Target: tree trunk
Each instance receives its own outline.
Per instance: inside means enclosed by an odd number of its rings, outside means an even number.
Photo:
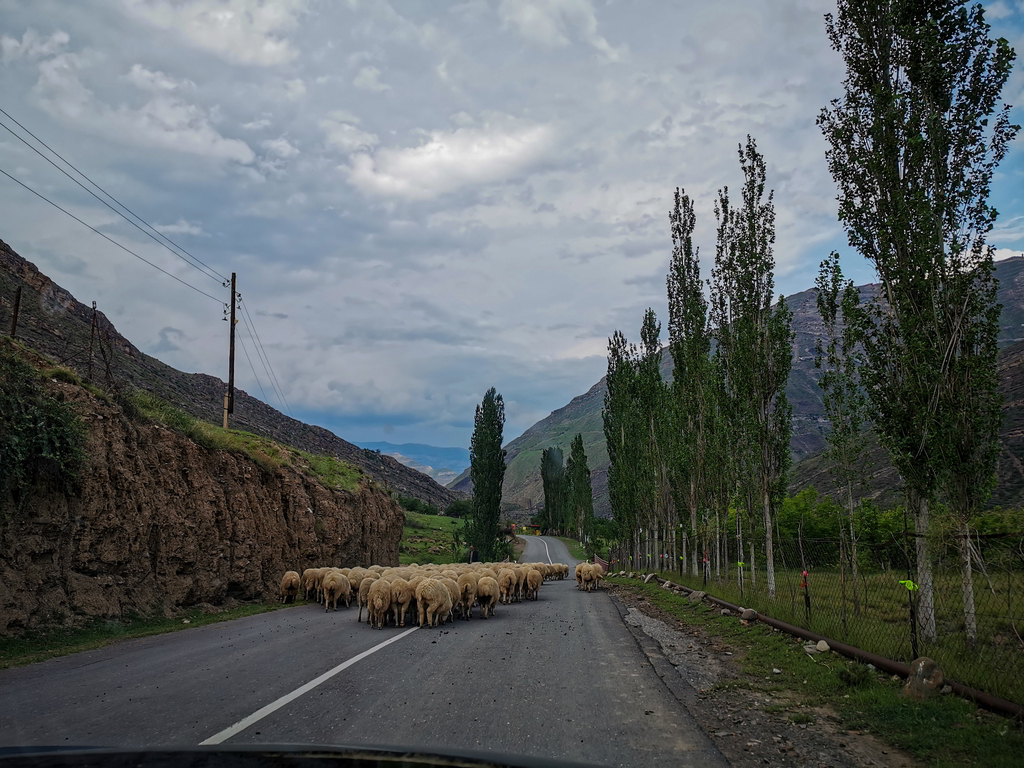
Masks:
[[[690,528],[693,538],[692,575],[698,576],[698,543],[700,538],[697,534],[697,512],[698,500],[696,485],[696,481],[691,478],[690,487]]]
[[[912,490],[908,490],[907,497],[908,503],[914,516],[919,595],[918,604],[918,617],[922,639],[926,642],[936,642],[937,636],[936,619],[934,605],[934,588],[928,536],[929,526],[929,503]]]
[[[962,574],[962,580],[964,607],[965,628],[968,645],[973,648],[977,641],[977,627],[973,586],[972,559],[970,533],[969,526],[965,519],[961,526],[959,544]]]
[[[772,519],[771,497],[770,490],[766,488],[764,491],[764,520],[766,533],[765,546],[766,568],[767,583],[769,596],[774,598],[776,594],[776,583],[774,561]]]
[[[850,551],[852,578],[853,587],[852,592],[854,611],[855,616],[860,614],[860,597],[858,591],[858,569],[856,539],[854,520],[854,503],[852,489],[852,485],[848,482],[847,486],[848,500],[848,505],[847,509],[850,538]]]
[[[749,560],[751,579],[751,589],[756,591],[756,576],[755,553],[755,546],[753,532],[751,532],[751,538],[749,542],[750,562]]]

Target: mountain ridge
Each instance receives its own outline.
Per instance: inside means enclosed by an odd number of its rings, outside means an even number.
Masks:
[[[575,434],[582,433],[591,471],[596,514],[610,516],[607,488],[608,459],[601,416],[606,385],[604,376],[590,388],[533,425],[505,446],[507,467],[503,489],[503,505],[511,516],[524,518],[544,501],[539,469],[541,451],[550,446],[560,446],[566,453]],[[816,289],[812,288],[785,297],[794,318],[793,366],[786,392],[793,409],[792,434],[790,445],[793,464],[789,489],[792,493],[814,484],[823,493],[835,492],[819,455],[826,444],[827,425],[814,357],[815,342],[825,331],[816,307]],[[1024,504],[1024,404],[1016,405],[1024,396],[1024,255],[996,262],[996,275],[1000,282],[997,300],[1003,305],[999,332],[1001,384],[1004,394],[1004,426],[1001,442],[999,472],[1000,481],[991,502],[1005,505]],[[866,495],[887,503],[896,501],[899,487],[898,476],[883,450],[870,451],[865,471],[872,479]],[[660,369],[664,380],[671,380],[673,362],[667,346],[662,351]],[[472,484],[466,471],[447,486],[452,489],[471,494]],[[863,301],[875,297],[881,288],[876,282],[858,286]]]
[[[0,239],[0,317],[8,329],[16,287],[23,287],[17,337],[58,363],[73,369],[84,378],[88,376],[92,310],[40,271],[36,265],[21,256]],[[462,496],[392,458],[361,448],[326,429],[291,418],[236,387],[232,426],[314,453],[334,456],[360,468],[385,487],[425,501],[443,509]],[[96,310],[97,332],[92,363],[93,381],[104,381],[108,387],[132,386],[144,389],[199,419],[220,425],[226,383],[210,374],[182,372],[143,352],[121,334],[103,312]],[[107,354],[109,366],[103,361]]]

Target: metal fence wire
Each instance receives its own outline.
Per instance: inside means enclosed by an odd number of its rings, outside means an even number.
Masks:
[[[922,655],[936,660],[947,678],[1024,705],[1024,532],[971,537],[969,571],[966,567],[960,540],[953,536],[927,537],[932,589],[917,567],[915,536],[894,538],[889,543],[860,546],[834,539],[776,539],[774,543],[775,589],[770,589],[762,540],[752,550],[744,546],[748,560],[737,560],[733,551],[729,562],[678,563],[672,572],[670,554],[653,552],[637,558],[631,567],[612,563],[612,570],[659,569],[674,581],[873,653],[907,663]]]

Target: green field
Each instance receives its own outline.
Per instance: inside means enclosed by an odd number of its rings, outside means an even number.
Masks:
[[[748,578],[741,593],[734,567],[728,580],[711,580],[705,587],[702,578],[662,571],[660,576],[745,607],[751,607],[772,617],[898,661],[913,661],[907,588],[899,582],[907,576],[896,571],[861,574],[857,584],[861,612],[855,613],[852,597],[853,586],[848,573],[845,602],[839,572],[820,568],[809,573],[807,591],[812,606],[808,617],[800,570],[776,570],[776,597],[768,595],[762,570],[754,589]],[[992,575],[992,583],[976,574],[974,587],[979,642],[972,648],[968,646],[963,628],[963,610],[959,574],[938,570],[935,575],[935,600],[938,641],[933,643],[918,642],[917,656],[929,656],[939,663],[947,678],[1019,703],[1024,702],[1024,645],[1019,634],[1024,628],[1024,573],[1009,571]]]
[[[405,511],[405,521],[402,538],[399,547],[399,563],[404,564],[449,563],[466,559],[466,548],[464,544],[460,546],[460,552],[456,555],[452,550],[452,531],[462,531],[463,523],[462,519]]]

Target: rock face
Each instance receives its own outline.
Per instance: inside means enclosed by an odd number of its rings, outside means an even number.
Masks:
[[[930,698],[939,692],[944,682],[944,675],[940,667],[933,659],[926,657],[919,657],[912,662],[910,669],[910,674],[903,689],[903,696],[918,701]]]
[[[76,385],[50,384],[78,407],[88,424],[87,464],[77,496],[39,492],[17,508],[11,498],[0,500],[0,634],[75,617],[115,617],[132,612],[168,611],[188,605],[277,596],[284,572],[322,565],[397,564],[404,514],[391,497],[374,484],[364,483],[354,492],[333,489],[287,466],[269,474],[243,455],[221,450],[209,450],[166,428],[129,422],[115,406],[106,404]]]

